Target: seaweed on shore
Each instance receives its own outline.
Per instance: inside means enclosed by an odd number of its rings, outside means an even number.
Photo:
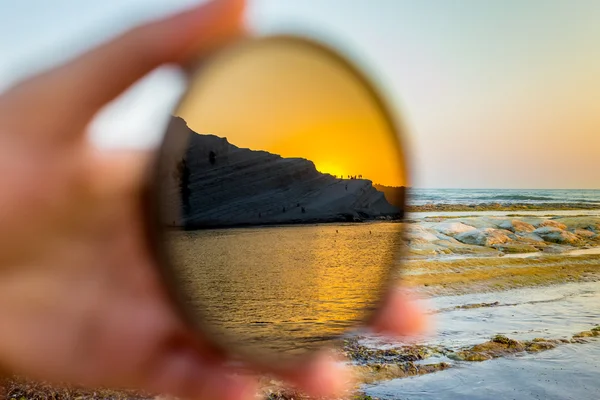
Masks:
[[[535,353],[553,349],[560,345],[575,343],[586,343],[589,338],[600,337],[600,325],[589,330],[577,333],[570,339],[559,339],[537,338],[525,341],[519,341],[503,335],[496,335],[486,342],[456,351],[438,346],[401,346],[389,349],[374,349],[360,344],[358,340],[348,341],[349,346],[344,353],[357,364],[353,366],[356,376],[365,384],[386,380],[431,373],[451,368],[452,364],[445,362],[427,364],[419,362],[433,356],[438,356],[446,357],[451,360],[469,362],[479,362],[521,353]]]
[[[364,384],[372,384],[377,382],[428,374],[451,368],[451,363],[443,362],[428,364],[418,364],[411,362],[404,362],[402,363],[388,363],[368,365],[360,365],[353,368],[354,374],[357,380]]]
[[[573,338],[577,340],[577,339],[593,337],[597,337],[600,336],[600,325],[598,325],[590,330],[581,332],[573,336]]]
[[[388,361],[396,363],[420,361],[430,357],[435,354],[442,354],[445,350],[434,346],[414,345],[401,346],[387,349],[378,349],[361,345],[358,338],[353,338],[344,340],[343,353],[344,355],[358,365],[374,364],[382,363]]]
[[[280,390],[268,394],[265,398],[265,400],[315,400],[315,399],[293,390]],[[380,400],[378,398],[372,397],[365,394],[361,392],[356,393],[351,395],[351,397],[346,397],[338,399],[337,400]],[[330,398],[326,400],[335,400]]]
[[[462,361],[484,361],[508,355],[527,351],[536,352],[554,348],[561,342],[557,340],[541,339],[536,339],[532,341],[527,341],[521,342],[502,335],[497,335],[487,342],[479,344],[467,349],[452,354],[451,358]]]
[[[600,326],[596,326],[590,330],[577,333],[570,339],[557,339],[537,338],[527,341],[518,341],[502,335],[496,335],[490,341],[476,345],[452,354],[448,354],[448,357],[462,361],[484,361],[509,355],[523,352],[534,353],[553,349],[559,345],[573,343],[585,343],[585,338],[600,337]]]

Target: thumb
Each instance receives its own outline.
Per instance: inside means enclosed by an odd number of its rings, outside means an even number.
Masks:
[[[137,195],[143,184],[153,177],[151,175],[155,154],[149,150],[112,150],[108,151],[89,147],[87,152],[83,155],[86,175],[90,186],[87,188],[93,197],[105,201],[112,201],[133,195]]]

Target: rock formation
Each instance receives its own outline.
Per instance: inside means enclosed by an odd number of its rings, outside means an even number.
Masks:
[[[592,249],[600,246],[600,217],[522,217],[518,219],[499,216],[482,216],[478,217],[450,218],[440,221],[440,217],[433,217],[407,224],[406,238],[408,247],[408,252],[411,256],[422,257],[440,256],[461,254],[494,256],[512,253],[540,253],[557,254],[579,249]]]
[[[344,180],[317,171],[313,162],[300,158],[285,158],[268,152],[240,148],[228,142],[226,138],[193,132],[183,119],[173,117],[168,130],[170,147],[165,149],[162,156],[161,187],[167,224],[177,226],[185,225],[189,229],[251,225],[347,221],[358,221],[372,219],[392,219],[401,217],[401,210],[389,204],[382,192],[377,191],[369,180],[363,179]]]
[[[462,243],[483,246],[492,246],[498,244],[504,244],[510,242],[511,240],[507,233],[511,234],[509,231],[499,230],[497,229],[488,228],[484,229],[476,229],[460,233],[454,237]]]

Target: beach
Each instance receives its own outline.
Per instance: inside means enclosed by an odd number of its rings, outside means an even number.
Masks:
[[[407,238],[397,279],[424,300],[419,301],[433,323],[433,331],[422,337],[396,340],[370,335],[348,338],[339,346],[361,383],[353,394],[356,399],[519,399],[596,399],[600,392],[596,381],[599,371],[600,335],[600,218],[598,191],[546,191],[536,200],[523,203],[523,198],[506,199],[501,203],[489,203],[489,199],[479,199],[468,191],[472,201],[438,203],[414,202],[405,224]],[[293,398],[289,392],[270,392],[272,399]],[[573,197],[583,197],[583,205],[580,209]],[[557,196],[548,206],[548,194]]]
[[[522,213],[518,215],[486,211],[468,215],[455,211],[452,215],[434,216],[429,213],[413,213],[412,239],[403,271],[403,284],[430,299],[425,304],[435,323],[435,333],[416,342],[422,347],[421,358],[404,365],[393,357],[373,362],[374,369],[389,369],[385,379],[363,385],[362,390],[374,399],[419,399],[428,398],[461,399],[514,398],[524,399],[547,398],[566,398],[589,399],[597,398],[599,389],[594,380],[600,370],[597,358],[600,347],[600,261],[597,237],[584,231],[597,232],[598,216],[592,212],[581,214],[581,210],[559,211],[546,209],[540,212]],[[363,344],[370,349],[398,349],[397,344],[365,337]],[[443,230],[452,238],[460,237],[459,244],[448,238],[433,240],[434,233]],[[390,365],[400,365],[397,379],[389,373]],[[544,237],[532,237],[536,231]],[[574,391],[567,389],[576,382]]]

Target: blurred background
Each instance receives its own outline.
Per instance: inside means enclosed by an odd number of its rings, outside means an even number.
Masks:
[[[412,186],[429,188],[597,188],[596,161],[600,156],[600,4],[597,0],[461,1],[341,0],[249,0],[248,24],[258,33],[310,30],[338,43],[344,52],[370,72],[394,104],[408,128],[415,167]],[[174,12],[198,2],[190,0],[22,0],[0,4],[0,91],[39,71],[65,61],[139,23]],[[174,69],[164,68],[149,77],[104,111],[89,129],[99,146],[152,146],[159,142],[166,110],[172,108],[183,87],[181,77]]]
[[[380,399],[513,399],[598,399],[600,285],[600,185],[598,161],[600,157],[600,0],[419,0],[248,0],[248,26],[259,34],[279,32],[307,32],[331,43],[366,70],[389,99],[407,128],[412,165],[411,217],[407,222],[409,237],[403,284],[432,299],[426,306],[436,317],[436,335],[418,340],[418,347],[395,347],[374,340],[352,343],[349,353],[371,377],[374,371],[383,371],[382,383],[364,387],[366,393]],[[38,72],[68,60],[134,26],[196,4],[199,0],[21,0],[0,2],[0,92]],[[92,140],[100,147],[152,147],[158,145],[166,122],[184,88],[183,78],[176,68],[166,67],[153,73],[104,109],[89,127]],[[399,375],[379,367],[390,361]],[[396,379],[414,374],[423,375],[413,379]]]

